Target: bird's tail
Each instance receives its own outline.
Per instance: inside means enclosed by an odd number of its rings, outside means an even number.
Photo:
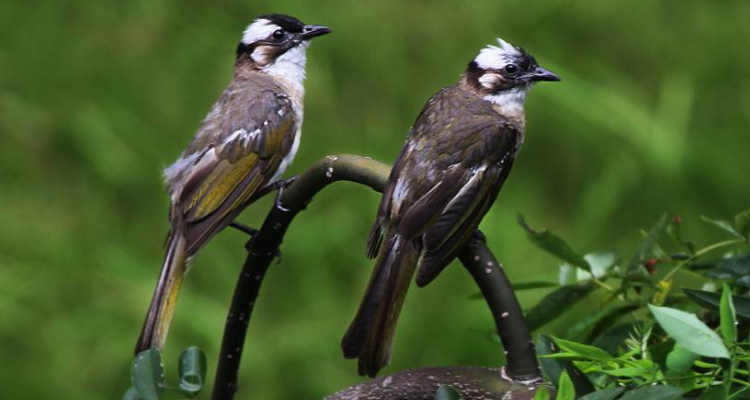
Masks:
[[[177,298],[186,270],[187,262],[186,241],[183,235],[173,232],[168,239],[167,250],[158,282],[143,326],[135,350],[136,354],[151,348],[163,348],[171,320],[174,313]]]
[[[418,261],[419,251],[414,245],[399,235],[387,238],[382,247],[359,309],[343,339],[341,345],[345,358],[359,358],[359,375],[376,376],[379,370],[389,363],[391,347],[398,317]]]

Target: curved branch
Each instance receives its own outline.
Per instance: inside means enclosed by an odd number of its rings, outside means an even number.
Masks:
[[[225,328],[211,400],[231,400],[237,388],[237,377],[247,329],[254,304],[264,277],[279,248],[285,233],[295,216],[304,209],[318,192],[331,183],[337,181],[349,181],[359,183],[381,192],[390,171],[388,165],[364,157],[349,155],[338,155],[325,157],[311,167],[283,192],[280,202],[284,209],[273,207],[259,231],[246,245],[248,254],[236,286]],[[485,263],[495,259],[482,241],[473,240],[465,248],[460,257],[479,285],[493,313],[505,349],[523,349],[508,353],[508,375],[512,378],[539,378],[533,347],[529,348],[531,338],[512,290],[499,264],[494,260],[498,273],[481,273],[480,263],[464,261],[478,260]],[[395,381],[404,377],[411,379],[425,375],[419,371],[433,370],[426,369],[394,374],[380,379]],[[357,387],[364,387],[380,380],[375,380]],[[445,367],[450,374],[451,369],[460,367]],[[487,368],[473,367],[483,371]],[[518,324],[521,328],[510,328]],[[397,397],[405,400],[409,397]]]

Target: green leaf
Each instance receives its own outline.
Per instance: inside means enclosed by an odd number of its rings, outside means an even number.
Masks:
[[[435,400],[461,400],[462,398],[459,393],[459,392],[450,386],[446,385],[441,385],[438,389],[436,393]]]
[[[566,371],[563,371],[558,382],[556,400],[574,400],[576,397],[575,389],[573,385],[572,381]]]
[[[715,220],[708,218],[704,216],[701,216],[701,219],[705,222],[710,224],[728,233],[733,236],[737,238],[744,239],[746,238],[735,229],[733,224],[727,221],[721,220]]]
[[[743,236],[744,236],[746,240],[750,238],[750,209],[740,213],[735,216],[734,222],[734,226],[737,232]]]
[[[645,386],[625,393],[619,400],[667,400],[680,399],[682,396],[682,390],[676,387],[659,385],[657,386]]]
[[[551,395],[549,390],[547,386],[539,386],[534,396],[534,400],[549,400],[551,399]]]
[[[633,333],[636,328],[636,323],[632,322],[628,322],[620,324],[608,329],[596,337],[591,344],[606,351],[611,354],[616,354],[627,349],[625,342]]]
[[[141,396],[135,388],[131,387],[125,393],[123,397],[123,400],[142,400]]]
[[[563,372],[565,370],[572,381],[578,396],[582,396],[595,391],[594,387],[586,376],[574,365],[570,361],[562,359],[553,359],[545,357],[540,357],[539,361],[543,372],[549,381],[557,385]],[[556,354],[559,350],[551,338],[546,335],[541,334],[537,336],[536,343],[537,355],[542,356]]]
[[[600,325],[610,326],[612,321],[623,315],[637,310],[644,305],[639,301],[634,301],[624,304],[611,304],[589,315],[582,318],[571,327],[564,336],[571,338],[577,338],[593,328],[595,332]]]
[[[667,214],[663,214],[653,227],[651,228],[646,236],[639,245],[635,256],[631,260],[626,271],[630,275],[639,270],[643,270],[641,267],[642,263],[651,255],[657,242],[664,231],[668,224],[668,219]]]
[[[700,396],[698,400],[726,400],[726,390],[724,386],[715,386],[710,389],[706,391]]]
[[[750,253],[739,253],[726,258],[723,258],[715,262],[715,268],[705,272],[705,276],[719,280],[740,280],[750,275]]]
[[[525,318],[530,330],[534,330],[540,327],[562,315],[562,314],[584,298],[596,288],[596,287],[591,281],[586,283],[576,284],[563,286],[545,296],[537,305],[528,310],[525,314]]]
[[[591,267],[586,259],[571,248],[563,239],[546,229],[540,232],[536,231],[526,224],[523,215],[518,214],[517,219],[518,223],[524,228],[530,241],[540,248],[552,254],[569,263],[585,270],[591,272]]]
[[[720,326],[723,338],[728,342],[732,343],[736,341],[737,337],[737,326],[735,308],[732,299],[732,293],[730,287],[726,284],[724,284],[720,304]]]
[[[649,305],[650,310],[663,329],[678,343],[683,347],[699,355],[710,357],[729,358],[729,354],[720,337],[693,314],[666,307],[660,307]]]
[[[164,371],[160,351],[155,349],[149,349],[138,354],[135,358],[133,364],[131,377],[133,387],[144,400],[159,400],[162,393],[165,380]]]
[[[688,289],[681,289],[686,293],[688,297],[696,303],[710,310],[718,313],[720,309],[721,295],[717,293],[700,290]],[[733,295],[732,298],[736,316],[750,321],[750,297],[744,296]]]
[[[601,372],[611,376],[622,377],[638,377],[642,376],[648,372],[646,369],[639,367],[622,367],[624,368],[611,369],[607,370],[607,369],[601,371]]]
[[[179,368],[180,388],[193,397],[200,393],[204,386],[207,367],[206,355],[198,348],[193,346],[186,349],[182,352],[179,361]]]
[[[591,346],[566,340],[554,337],[552,337],[553,340],[558,347],[563,351],[580,355],[585,358],[600,361],[610,361],[615,358],[603,350],[596,347]]]
[[[669,377],[675,377],[684,376],[691,368],[699,356],[693,352],[683,347],[677,343],[675,343],[674,347],[667,356],[666,361]]]
[[[601,390],[594,392],[580,398],[578,400],[613,400],[623,392],[624,388],[619,387],[615,388]]]
[[[591,274],[583,273],[587,276],[583,277],[579,277],[579,280],[590,279],[591,275],[592,275],[598,279],[605,277],[608,272],[620,261],[619,257],[615,252],[609,251],[603,251],[599,252],[594,252],[584,255],[584,259],[588,262],[591,267]]]

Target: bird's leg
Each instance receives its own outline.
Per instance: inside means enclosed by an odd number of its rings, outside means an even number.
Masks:
[[[298,176],[294,176],[286,180],[276,182],[270,186],[274,186],[278,190],[274,201],[275,207],[284,212],[290,212],[291,210],[283,206],[281,202],[281,198],[283,194],[285,188],[286,188],[299,178]]]
[[[251,237],[253,237],[258,233],[258,229],[252,228],[250,227],[235,221],[232,221],[229,226],[238,230],[245,233]]]
[[[253,195],[252,200],[254,201],[270,193],[278,190],[282,190],[292,184],[296,179],[297,181],[298,176],[294,176],[284,180],[277,181],[266,186],[259,190]]]

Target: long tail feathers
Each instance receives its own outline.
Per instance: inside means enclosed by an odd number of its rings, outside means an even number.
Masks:
[[[166,254],[159,279],[143,326],[135,350],[136,354],[151,348],[163,348],[171,320],[174,313],[176,302],[185,272],[187,263],[186,246],[186,239],[178,233],[172,233],[169,238]]]
[[[379,370],[389,363],[391,347],[399,314],[418,261],[419,250],[400,236],[397,235],[386,239],[382,247],[372,275],[359,309],[344,337],[341,345],[345,358],[359,358],[359,375],[376,376]]]

